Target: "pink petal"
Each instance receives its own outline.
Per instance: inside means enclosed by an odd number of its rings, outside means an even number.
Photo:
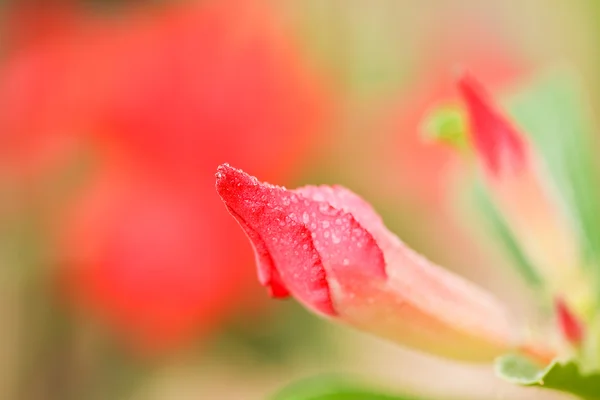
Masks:
[[[364,229],[350,213],[333,207],[329,202],[304,196],[301,192],[288,191],[284,188],[259,182],[255,178],[227,165],[221,165],[217,173],[217,190],[231,213],[240,223],[253,243],[259,265],[259,277],[262,283],[271,287],[273,292],[284,292],[284,287],[307,306],[321,313],[332,315],[337,315],[331,296],[328,276],[335,280],[340,275],[353,275],[372,278],[385,278],[385,266],[382,252],[372,235]]]
[[[272,258],[266,245],[259,234],[252,228],[228,206],[227,207],[230,213],[234,216],[249,238],[255,250],[256,260],[258,271],[258,278],[260,283],[268,288],[270,296],[274,298],[285,298],[290,296],[290,293],[282,281],[280,276],[277,270],[274,266]]]
[[[488,360],[515,346],[535,358],[547,360],[552,353],[543,346],[534,346],[530,343],[519,344],[518,331],[503,304],[482,289],[427,260],[410,249],[386,228],[380,217],[367,202],[347,189],[339,186],[306,186],[293,191],[317,201],[326,201],[334,207],[352,214],[358,222],[370,232],[384,252],[387,280],[370,279],[362,275],[353,276],[351,270],[337,276],[330,293],[337,307],[339,318],[356,327],[412,347],[453,358],[473,361]]]
[[[518,170],[526,164],[527,159],[525,143],[521,134],[497,107],[482,85],[469,73],[464,73],[457,82],[458,89],[465,103],[469,115],[470,129],[477,152],[487,168],[492,174],[497,175],[507,168]]]
[[[328,186],[323,185],[319,186],[304,186],[293,191],[315,201],[325,201],[335,208],[343,211],[352,215],[360,225],[366,229],[375,239],[379,247],[385,252],[385,249],[389,247],[394,235],[389,232],[385,226],[381,218],[371,205],[354,193],[346,188],[338,185]]]

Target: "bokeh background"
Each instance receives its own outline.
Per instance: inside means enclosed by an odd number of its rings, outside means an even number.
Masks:
[[[122,399],[141,400],[188,399],[259,400],[293,380],[319,373],[354,373],[393,391],[450,399],[531,398],[531,393],[495,381],[489,367],[462,365],[417,354],[315,318],[292,301],[271,301],[257,282],[251,247],[214,192],[214,171],[224,161],[270,182],[293,187],[307,183],[342,183],[363,196],[381,212],[390,228],[417,250],[496,293],[520,315],[529,315],[530,295],[494,244],[485,239],[476,217],[460,199],[461,161],[450,149],[423,140],[420,124],[430,106],[453,99],[452,78],[457,67],[468,67],[497,93],[507,92],[529,76],[549,67],[567,64],[580,72],[594,106],[600,99],[600,7],[592,0],[272,0],[7,0],[0,3],[0,389],[2,398],[36,400]]]

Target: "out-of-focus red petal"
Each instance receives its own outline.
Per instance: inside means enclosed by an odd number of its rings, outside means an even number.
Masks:
[[[385,264],[382,253],[373,236],[349,213],[335,207],[323,197],[321,200],[279,187],[263,183],[241,171],[223,164],[217,172],[217,189],[228,209],[244,228],[251,227],[250,240],[258,240],[258,245],[254,242],[258,260],[268,264],[260,266],[261,274],[269,276],[271,270],[277,270],[287,289],[297,298],[309,307],[327,315],[337,314],[331,298],[328,275],[335,278],[341,275],[361,276],[373,279],[385,277]],[[261,253],[268,250],[267,255]]]
[[[555,301],[555,308],[557,321],[560,329],[565,339],[570,343],[574,345],[579,345],[582,341],[584,337],[584,328],[580,320],[575,316],[562,298],[557,298]]]
[[[0,67],[0,166],[9,163],[38,172],[45,171],[83,142],[104,155],[119,153],[162,172],[195,175],[201,170],[212,176],[215,165],[227,160],[256,171],[267,178],[281,178],[298,166],[299,155],[309,150],[311,143],[330,115],[329,92],[316,72],[311,69],[291,37],[268,6],[247,1],[227,0],[203,2],[178,2],[157,12],[151,7],[131,7],[125,19],[77,15],[78,22],[66,30],[55,33],[41,43],[34,42],[11,55]]]
[[[69,215],[54,216],[60,221],[49,237],[69,237],[56,247],[72,302],[111,325],[119,334],[129,334],[131,342],[159,342],[165,347],[214,328],[236,307],[249,307],[252,255],[235,222],[224,212],[213,185],[214,166],[227,160],[254,171],[267,179],[284,181],[295,173],[329,115],[329,92],[307,62],[270,5],[242,0],[200,2],[175,2],[165,7],[127,7],[125,18],[114,18],[105,13],[68,13],[75,21],[48,29],[35,26],[35,41],[21,36],[18,51],[7,52],[0,71],[0,174],[52,179],[83,159],[90,161],[82,193],[61,203]],[[288,294],[275,269],[270,273],[272,295],[280,297]],[[51,16],[41,10],[31,9],[41,20]],[[123,178],[131,168],[135,176]],[[159,219],[170,228],[163,230]]]
[[[481,84],[470,73],[466,72],[458,80],[457,85],[460,93],[465,103],[469,116],[470,130],[477,152],[486,167],[492,174],[497,175],[507,168],[516,172],[527,163],[526,145],[523,136],[496,106]]]
[[[83,192],[76,205],[69,209],[61,219],[60,239],[62,283],[69,300],[81,306],[83,311],[101,315],[133,347],[144,352],[162,351],[185,343],[193,337],[208,334],[215,324],[221,323],[225,317],[247,293],[245,282],[249,277],[241,267],[237,272],[226,266],[233,265],[240,259],[234,252],[224,253],[213,250],[226,241],[235,249],[240,246],[236,237],[232,238],[226,219],[211,211],[208,194],[177,182],[164,182],[145,175],[132,175],[127,171],[116,169],[111,173],[102,176]]]

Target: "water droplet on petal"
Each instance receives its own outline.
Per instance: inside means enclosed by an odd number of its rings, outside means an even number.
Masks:
[[[306,212],[304,212],[303,215],[303,220],[304,224],[308,224],[310,220],[309,214]]]
[[[332,242],[335,244],[339,244],[341,242],[341,238],[334,233],[332,232],[331,236],[332,238]]]

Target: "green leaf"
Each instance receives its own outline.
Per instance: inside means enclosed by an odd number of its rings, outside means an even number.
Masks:
[[[507,355],[496,360],[496,372],[498,376],[512,383],[524,386],[536,387],[560,391],[572,394],[587,400],[600,400],[600,374],[586,374],[581,372],[579,366],[573,361],[563,363],[556,361],[545,367],[541,367],[524,357],[516,355]]]
[[[325,375],[306,379],[295,382],[281,390],[269,400],[417,400],[412,396],[391,395],[381,393],[377,390],[361,384],[354,379],[337,376]]]
[[[599,172],[595,160],[595,149],[598,148],[594,142],[592,120],[585,97],[577,80],[573,75],[562,71],[556,71],[539,78],[516,95],[508,99],[507,105],[510,114],[518,125],[531,139],[548,173],[548,178],[579,233],[586,265],[600,265],[600,181]],[[600,281],[600,271],[594,270],[596,276]]]

